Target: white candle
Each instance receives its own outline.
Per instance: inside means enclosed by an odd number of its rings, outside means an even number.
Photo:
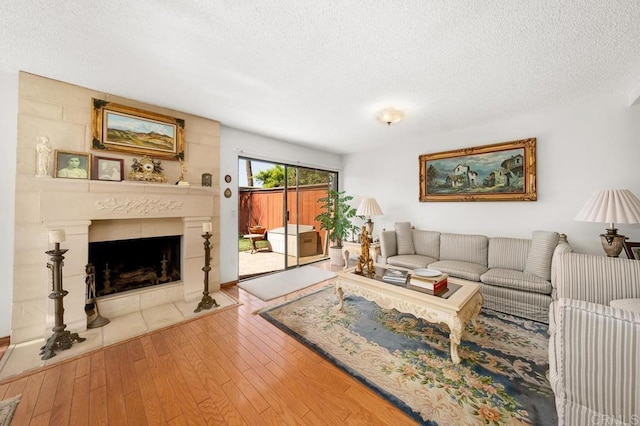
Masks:
[[[58,230],[53,230],[49,231],[49,242],[52,243],[59,243],[64,242],[66,238],[64,229],[56,229]]]
[[[208,233],[212,231],[212,223],[210,222],[206,222],[202,224],[202,229],[203,233]]]

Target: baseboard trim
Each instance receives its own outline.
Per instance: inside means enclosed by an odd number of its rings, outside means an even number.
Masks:
[[[6,336],[4,337],[0,337],[0,346],[9,346],[10,344],[10,336]]]
[[[220,285],[221,288],[224,288],[231,287],[238,284],[239,281],[237,280],[233,280],[233,281],[222,283]]]

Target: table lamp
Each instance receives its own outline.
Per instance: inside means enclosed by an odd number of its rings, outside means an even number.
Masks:
[[[596,192],[578,213],[575,219],[579,221],[609,223],[611,225],[607,229],[607,233],[600,235],[603,248],[608,257],[618,257],[624,246],[624,242],[628,237],[618,234],[614,223],[635,224],[640,223],[640,200],[629,190],[617,190],[603,190]]]
[[[371,216],[376,216],[383,215],[383,213],[377,202],[374,198],[364,198],[361,202],[356,212],[356,216],[363,216],[367,217],[367,221],[365,222],[369,235],[373,240],[373,230],[374,224],[371,219]]]

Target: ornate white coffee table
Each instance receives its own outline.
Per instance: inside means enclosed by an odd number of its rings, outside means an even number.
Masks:
[[[342,310],[345,291],[365,298],[386,309],[395,309],[404,313],[408,313],[432,323],[444,323],[449,327],[450,351],[452,361],[456,364],[460,364],[460,358],[457,350],[466,324],[470,321],[476,327],[476,318],[480,311],[482,304],[482,298],[479,285],[474,283],[449,277],[447,282],[461,286],[447,299],[385,282],[379,279],[365,277],[354,273],[355,267],[347,270],[340,271],[334,285],[339,299],[338,309]]]

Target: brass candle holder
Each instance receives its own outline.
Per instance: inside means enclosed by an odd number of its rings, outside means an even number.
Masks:
[[[204,287],[203,296],[197,307],[194,311],[196,313],[202,311],[203,309],[207,310],[213,307],[218,307],[219,305],[209,294],[209,273],[211,269],[210,265],[211,257],[211,245],[209,241],[212,235],[207,231],[202,236],[204,240],[205,262],[204,266],[202,269],[204,272]]]
[[[50,261],[46,267],[52,270],[52,292],[48,297],[55,301],[55,325],[52,329],[53,333],[42,348],[40,353],[42,360],[50,359],[56,355],[55,351],[68,349],[72,346],[73,342],[82,342],[87,339],[79,337],[78,333],[70,333],[66,328],[66,324],[64,324],[64,315],[63,298],[69,293],[63,287],[62,270],[64,255],[69,249],[60,249],[60,243],[55,241],[55,249],[46,251],[50,257]]]

